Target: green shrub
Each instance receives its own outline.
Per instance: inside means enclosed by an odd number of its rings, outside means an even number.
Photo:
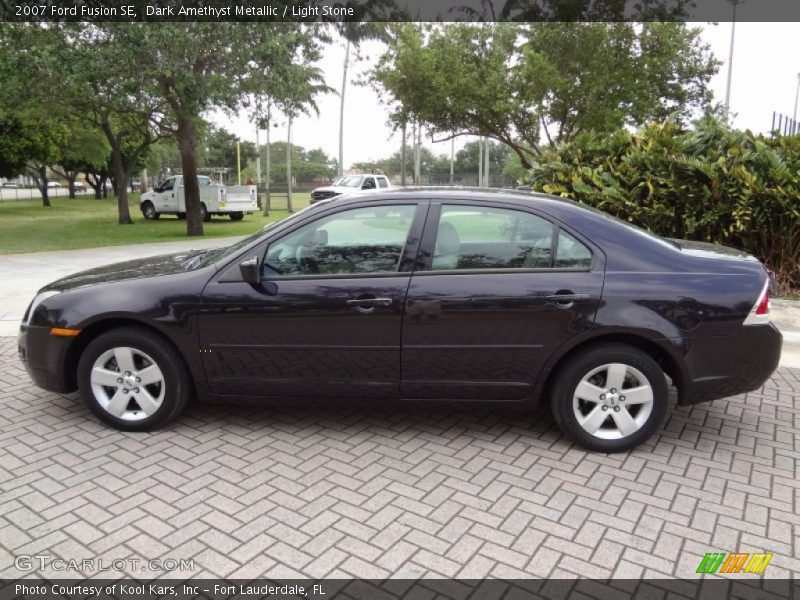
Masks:
[[[682,130],[673,122],[654,123],[635,133],[620,130],[610,135],[586,133],[567,144],[556,146],[547,151],[528,175],[528,182],[536,190],[571,198],[591,205],[664,236],[712,242],[743,249],[755,255],[777,274],[781,294],[800,289],[800,136],[769,138],[727,128],[718,120],[708,117],[698,121],[692,130]]]

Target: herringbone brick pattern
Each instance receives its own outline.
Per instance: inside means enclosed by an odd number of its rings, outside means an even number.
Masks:
[[[19,363],[13,338],[0,338],[0,578],[36,574],[17,570],[14,557],[37,554],[68,559],[102,559],[106,569],[115,559],[193,559],[195,570],[174,572],[171,576],[242,577],[505,577],[576,576],[624,578],[692,576],[705,551],[774,552],[768,576],[800,576],[797,481],[800,433],[800,371],[782,369],[758,392],[688,408],[676,407],[658,435],[635,453],[608,456],[583,452],[563,439],[546,411],[455,404],[315,403],[268,405],[193,405],[171,429],[150,434],[121,433],[102,426],[87,412],[78,396],[46,393],[33,386]],[[125,567],[130,576],[168,576],[164,570]],[[97,571],[57,573],[72,577],[96,575]]]

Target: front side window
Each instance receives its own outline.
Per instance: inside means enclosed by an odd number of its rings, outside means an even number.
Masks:
[[[170,178],[163,182],[160,189],[162,191],[169,191],[173,189],[175,181],[174,178]]]
[[[552,266],[551,255],[553,224],[538,216],[525,212],[500,208],[453,205],[442,205],[432,265],[433,270],[470,269],[547,268]]]
[[[397,272],[416,208],[416,205],[382,205],[378,207],[351,209],[321,218],[296,230],[270,245],[267,250],[264,262],[264,276],[271,277],[314,275],[381,274]]]

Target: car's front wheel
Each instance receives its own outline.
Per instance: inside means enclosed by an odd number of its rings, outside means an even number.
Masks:
[[[103,421],[121,430],[134,431],[148,431],[164,425],[171,421],[182,411],[191,396],[191,380],[182,359],[177,350],[168,342],[156,334],[140,328],[121,328],[104,333],[89,343],[81,357],[78,366],[78,386],[90,409]]]
[[[663,421],[668,406],[668,392],[665,377],[659,365],[649,356],[636,348],[619,344],[609,344],[595,347],[577,354],[555,375],[557,379],[552,388],[552,408],[556,421],[566,435],[585,448],[602,452],[620,452],[630,450],[649,438]]]
[[[155,210],[154,205],[149,201],[145,201],[142,205],[141,209],[144,217],[148,220],[154,220],[159,218],[160,214]]]

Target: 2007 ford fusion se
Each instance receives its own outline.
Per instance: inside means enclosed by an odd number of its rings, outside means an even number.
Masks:
[[[104,422],[123,430],[151,430],[174,420],[191,398],[284,397],[475,400],[513,402],[548,402],[563,432],[584,448],[611,453],[635,447],[655,432],[669,407],[667,377],[675,384],[680,405],[701,402],[758,389],[778,365],[782,338],[769,319],[769,275],[758,259],[736,250],[710,244],[663,239],[577,203],[545,196],[439,188],[402,190],[323,201],[269,226],[228,248],[135,260],[69,276],[42,288],[26,311],[19,337],[19,353],[37,386],[61,393],[79,389],[89,406]]]

